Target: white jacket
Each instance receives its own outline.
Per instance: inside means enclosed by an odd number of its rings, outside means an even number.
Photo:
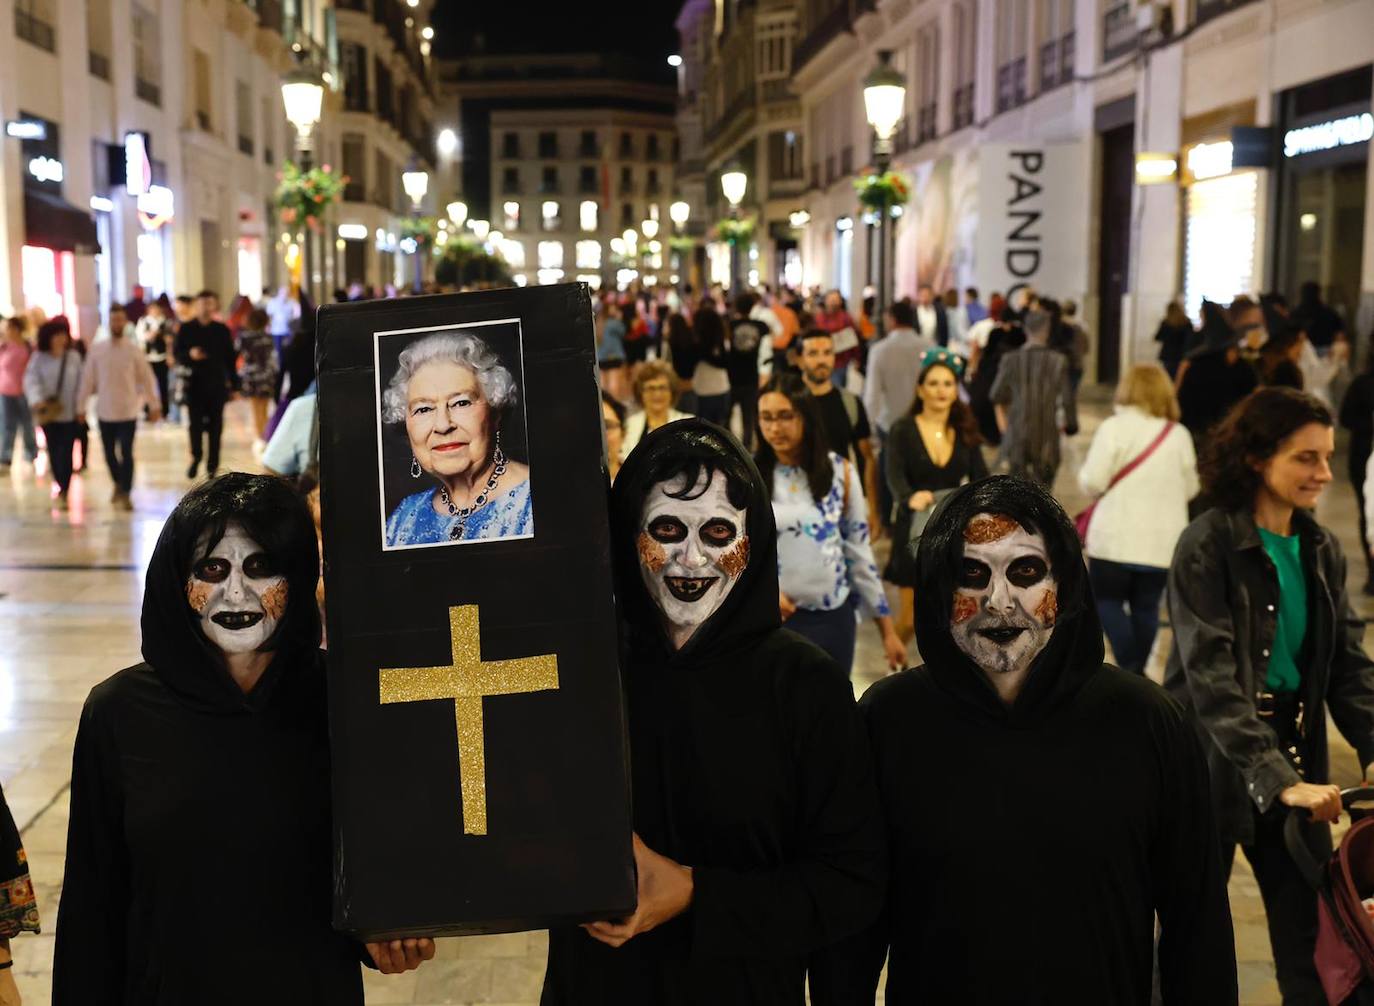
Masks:
[[[1089,496],[1101,498],[1093,513],[1086,541],[1086,553],[1090,558],[1161,568],[1169,568],[1176,542],[1188,523],[1187,503],[1200,490],[1192,435],[1178,423],[1152,454],[1109,491],[1102,495],[1116,473],[1137,458],[1159,435],[1167,420],[1152,416],[1135,406],[1116,406],[1116,414],[1103,422],[1097,431],[1078,476],[1080,485]]]

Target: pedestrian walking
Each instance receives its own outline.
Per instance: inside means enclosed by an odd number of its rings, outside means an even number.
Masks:
[[[1202,454],[1210,431],[1234,406],[1254,389],[1259,381],[1256,372],[1241,356],[1239,337],[1231,328],[1216,305],[1204,301],[1201,342],[1183,361],[1177,374],[1177,391],[1182,423],[1193,435],[1197,454]]]
[[[12,462],[15,437],[21,435],[26,458],[32,464],[37,458],[38,451],[33,420],[24,391],[24,375],[33,351],[25,336],[25,325],[22,317],[15,316],[4,319],[0,334],[0,473],[8,470]]]
[[[692,322],[696,362],[692,377],[692,386],[696,397],[697,415],[723,427],[728,426],[730,414],[730,376],[727,368],[728,358],[726,354],[727,342],[725,323],[717,309],[709,301],[702,303],[694,314]]]
[[[870,421],[876,443],[877,495],[875,502],[879,519],[885,527],[890,520],[893,509],[893,499],[885,474],[887,444],[892,427],[909,412],[920,373],[921,360],[926,352],[936,346],[914,331],[914,311],[909,302],[902,300],[888,306],[885,320],[886,334],[870,346],[862,400]]]
[[[771,368],[772,350],[772,333],[765,321],[754,316],[756,297],[748,292],[739,295],[735,300],[730,320],[730,329],[726,359],[729,378],[731,403],[739,407],[741,422],[741,441],[748,450],[754,450],[757,423],[758,397],[762,374],[766,376],[764,360]]]
[[[813,327],[821,329],[831,334],[836,360],[831,379],[837,387],[844,387],[847,382],[848,367],[859,359],[860,353],[860,325],[847,311],[843,294],[838,290],[832,290],[825,294],[822,308],[814,312]]]
[[[58,510],[66,510],[73,471],[73,451],[84,416],[78,417],[78,399],[83,361],[80,354],[72,347],[69,331],[54,319],[40,325],[37,335],[37,351],[30,359],[25,372],[24,389],[35,422],[42,430],[48,455],[48,465],[57,490],[54,505]]]
[[[1012,473],[1038,481],[1047,488],[1052,488],[1060,461],[1060,434],[1075,435],[1078,428],[1074,397],[1067,359],[1049,346],[1051,315],[1036,307],[1026,311],[1023,322],[1027,344],[1003,357],[989,397],[996,408],[998,426],[1004,437],[1003,452]],[[1059,418],[1062,409],[1062,426]]]
[[[186,477],[194,478],[204,457],[208,477],[214,477],[219,467],[224,407],[238,383],[233,342],[228,327],[214,318],[219,306],[215,291],[203,290],[196,297],[196,316],[182,324],[176,338],[175,357],[178,363],[188,368],[186,402],[190,420],[189,428],[191,461]]]
[[[673,312],[666,320],[663,347],[665,357],[671,365],[678,380],[680,391],[678,404],[682,411],[696,415],[698,408],[697,399],[692,382],[697,362],[695,334],[686,316],[679,312]]]
[[[821,646],[847,675],[852,669],[856,639],[856,616],[875,622],[890,671],[906,665],[906,647],[897,635],[871,550],[867,504],[857,468],[849,459],[828,449],[815,399],[795,376],[775,374],[759,395],[760,444],[755,459],[770,496],[777,529],[780,608],[784,626]]]
[[[1363,650],[1364,623],[1350,607],[1345,580],[1346,563],[1337,537],[1312,515],[1332,475],[1333,421],[1329,410],[1316,397],[1286,388],[1261,388],[1236,405],[1211,436],[1200,464],[1204,492],[1215,505],[1191,523],[1180,539],[1168,577],[1169,612],[1175,636],[1164,683],[1193,717],[1204,738],[1211,778],[1211,795],[1227,860],[1239,844],[1252,868],[1264,902],[1279,989],[1286,1004],[1325,1003],[1312,958],[1317,931],[1316,900],[1285,846],[1283,828],[1289,812],[1301,815],[1306,839],[1319,859],[1331,848],[1327,823],[1336,821],[1342,809],[1339,788],[1330,783],[1327,712],[1358,755],[1366,777],[1374,770],[1374,664]]]
[[[626,327],[621,317],[621,309],[612,297],[603,301],[603,316],[600,327],[596,356],[603,387],[614,397],[621,401],[626,397],[625,376],[627,357],[627,349],[625,341]]]
[[[958,397],[963,364],[954,352],[933,346],[922,356],[910,403],[890,430],[885,453],[884,476],[894,501],[892,548],[884,579],[899,587],[899,607],[895,627],[905,642],[914,636],[914,590],[916,583],[916,546],[937,504],[962,484],[987,477],[988,469],[980,447],[981,437],[971,408]]]
[[[1158,359],[1172,381],[1176,376],[1180,365],[1191,345],[1195,333],[1191,322],[1179,300],[1170,302],[1154,337],[1155,342],[1159,344]]]
[[[111,501],[118,509],[132,510],[131,492],[134,473],[133,449],[137,422],[143,406],[147,405],[153,422],[160,418],[156,378],[142,348],[137,344],[134,325],[128,321],[123,305],[115,304],[110,307],[108,337],[95,342],[86,360],[78,393],[78,414],[84,414],[89,397],[96,395],[96,413],[106,463],[114,485]]]
[[[1364,561],[1367,571],[1364,593],[1368,595],[1374,594],[1374,560],[1371,555],[1367,509],[1366,479],[1369,459],[1374,448],[1374,336],[1371,336],[1366,353],[1364,370],[1352,380],[1342,401],[1339,417],[1341,425],[1350,432],[1347,456],[1348,463],[1347,474],[1356,495],[1359,512],[1359,529]]]
[[[243,328],[238,334],[239,375],[242,394],[249,400],[257,439],[263,442],[271,407],[278,382],[278,363],[272,336],[267,329],[269,317],[266,311],[255,307],[247,314]]]
[[[1195,452],[1188,431],[1178,423],[1179,410],[1171,381],[1164,369],[1152,363],[1131,366],[1116,387],[1114,413],[1099,426],[1078,475],[1080,488],[1096,502],[1079,518],[1097,610],[1119,668],[1144,675],[1159,624],[1159,608],[1175,546],[1188,521],[1188,502],[1199,489]]]
[[[145,315],[135,323],[135,335],[153,371],[158,389],[160,409],[163,415],[169,415],[169,370],[173,337],[172,325],[163,298],[148,304]]]

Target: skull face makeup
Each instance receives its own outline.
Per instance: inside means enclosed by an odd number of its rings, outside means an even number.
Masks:
[[[955,644],[988,675],[1023,674],[1050,639],[1057,615],[1057,586],[1043,535],[1029,533],[1010,517],[983,513],[972,518],[963,531],[964,549],[952,606],[951,629]]]
[[[243,654],[257,651],[273,636],[286,608],[288,583],[259,545],[238,525],[231,523],[213,549],[194,563],[186,588],[188,602],[200,618],[200,625],[206,637],[226,654]]]
[[[684,476],[654,484],[644,503],[637,543],[642,580],[663,617],[674,648],[681,648],[695,631],[720,607],[747,565],[749,543],[746,531],[746,510],[733,505],[728,498],[726,477],[722,472],[703,472],[694,486],[686,487]]]

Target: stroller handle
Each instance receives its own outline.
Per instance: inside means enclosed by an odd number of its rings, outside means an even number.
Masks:
[[[1311,821],[1305,810],[1300,808],[1292,808],[1288,814],[1284,824],[1283,834],[1286,847],[1299,870],[1313,890],[1320,891],[1324,884],[1326,862],[1313,852],[1303,833],[1303,826]],[[1367,811],[1357,814],[1354,810],[1355,805],[1366,801],[1374,803],[1374,785],[1361,785],[1341,791],[1342,808],[1351,813],[1352,820],[1357,820],[1374,811]]]

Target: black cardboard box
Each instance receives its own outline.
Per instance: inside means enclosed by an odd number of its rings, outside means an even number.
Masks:
[[[606,475],[590,295],[585,284],[328,305],[319,311],[318,345],[320,450],[335,844],[334,925],[357,936],[452,935],[524,930],[628,914],[635,903],[627,754],[610,562]]]

